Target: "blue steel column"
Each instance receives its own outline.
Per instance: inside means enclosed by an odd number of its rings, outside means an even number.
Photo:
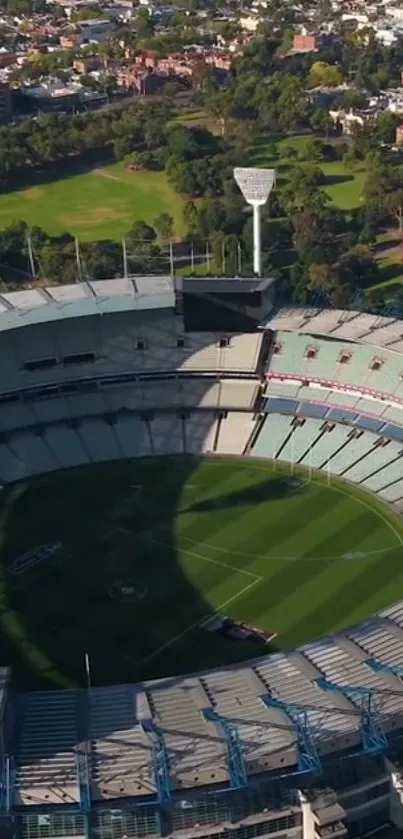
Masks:
[[[171,797],[170,785],[169,768],[168,758],[162,733],[154,723],[150,720],[146,720],[142,722],[142,727],[149,737],[152,745],[153,758],[158,800],[160,802],[168,801]]]
[[[85,826],[85,836],[90,839],[91,833],[90,815],[91,811],[91,786],[87,742],[85,741],[79,744],[76,759],[77,774],[79,787],[80,803],[80,810],[84,818]]]
[[[242,788],[247,786],[247,776],[242,748],[237,729],[231,720],[222,717],[212,708],[208,708],[203,711],[205,719],[219,726],[223,734],[227,748],[227,758],[230,781],[230,785],[232,789]]]
[[[376,660],[378,659],[370,658],[363,662],[368,666],[375,672],[384,672],[392,674],[401,677],[403,676],[403,665],[397,665],[389,664]]]
[[[347,685],[334,683],[324,678],[315,679],[315,683],[324,691],[338,691],[356,703],[360,712],[360,722],[363,751],[367,754],[376,754],[384,752],[388,745],[387,739],[383,729],[382,722],[379,714],[374,706],[374,698],[377,691],[361,686]]]
[[[314,738],[309,724],[307,707],[294,703],[288,703],[275,698],[270,695],[266,695],[261,697],[264,703],[269,707],[275,708],[283,711],[290,720],[295,730],[297,737],[298,761],[298,771],[301,773],[311,773],[320,774],[322,771],[321,763],[316,748]]]

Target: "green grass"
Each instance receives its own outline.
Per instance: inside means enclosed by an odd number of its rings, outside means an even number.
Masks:
[[[350,485],[302,474],[296,479],[269,462],[241,459],[165,459],[113,462],[30,479],[2,492],[0,514],[1,553],[0,572],[0,630],[2,662],[10,664],[19,683],[25,686],[82,684],[84,652],[90,652],[94,683],[124,681],[168,675],[237,661],[268,651],[256,642],[232,642],[199,627],[203,618],[215,610],[277,633],[272,649],[287,648],[358,621],[403,595],[402,522],[389,508]],[[60,541],[62,551],[18,575],[12,572],[13,561],[32,548]]]
[[[5,227],[16,220],[23,220],[32,225],[38,225],[50,234],[59,235],[67,231],[85,241],[101,239],[120,239],[127,233],[134,221],[141,220],[152,222],[159,213],[167,212],[174,217],[176,235],[184,233],[182,214],[182,199],[170,186],[164,172],[127,172],[123,163],[116,164],[96,169],[90,172],[60,179],[25,189],[0,195],[0,227]]]
[[[325,176],[325,181],[322,186],[332,202],[342,210],[350,210],[359,206],[365,179],[365,171],[363,167],[358,166],[353,171],[347,170],[341,161],[315,163],[323,172]],[[302,152],[308,141],[312,140],[312,135],[298,135],[283,138],[278,141],[272,138],[262,137],[258,138],[250,154],[250,165],[278,168],[280,183],[284,183],[287,177],[287,170],[290,166],[303,165],[303,163],[296,158],[279,157],[283,148],[291,148],[298,152]],[[279,156],[273,157],[270,153],[270,148],[275,144]]]

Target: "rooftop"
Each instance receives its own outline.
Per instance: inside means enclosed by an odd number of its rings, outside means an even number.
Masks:
[[[23,721],[18,749],[14,796],[15,804],[62,803],[80,801],[80,755],[84,750],[88,758],[88,775],[93,801],[127,796],[143,798],[156,795],[160,783],[155,755],[155,737],[159,736],[165,757],[170,791],[230,786],[233,781],[229,756],[230,746],[225,726],[236,732],[247,777],[269,772],[280,774],[297,769],[299,741],[297,728],[287,707],[303,709],[319,756],[346,749],[360,750],[362,746],[362,690],[375,690],[378,695],[378,716],[385,732],[403,729],[403,684],[392,671],[403,662],[403,604],[398,604],[362,625],[330,638],[311,643],[290,653],[276,653],[251,662],[191,676],[169,678],[140,684],[92,689],[90,701],[86,691],[53,691],[25,694],[20,699]],[[318,680],[324,677],[341,688],[325,691]],[[375,660],[383,666],[374,670],[369,662]],[[356,693],[344,691],[346,686],[356,686]]]

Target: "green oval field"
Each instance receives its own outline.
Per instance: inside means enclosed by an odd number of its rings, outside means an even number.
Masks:
[[[265,461],[229,458],[163,458],[100,464],[29,479],[1,492],[0,631],[4,662],[11,664],[20,684],[31,686],[82,684],[85,678],[84,655],[89,653],[93,683],[129,681],[191,671],[240,660],[272,650],[291,647],[359,621],[403,596],[403,522],[386,504],[350,485],[316,473],[294,472]],[[268,645],[253,639],[233,640],[213,630],[212,615],[233,618],[267,631],[273,638]]]

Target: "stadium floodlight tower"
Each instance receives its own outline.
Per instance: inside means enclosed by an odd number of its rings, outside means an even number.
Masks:
[[[274,169],[256,168],[251,168],[243,167],[234,169],[234,178],[244,197],[247,203],[253,207],[253,263],[255,275],[261,276],[261,207],[266,204],[270,193],[275,183],[276,173]]]

